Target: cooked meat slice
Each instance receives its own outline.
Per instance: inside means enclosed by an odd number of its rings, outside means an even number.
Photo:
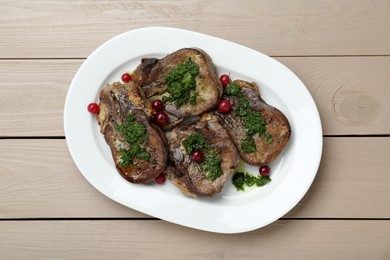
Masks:
[[[165,104],[165,109],[170,117],[170,123],[163,128],[167,130],[170,129],[179,122],[184,117],[199,115],[212,109],[218,104],[222,94],[222,87],[211,59],[203,50],[191,48],[183,48],[161,59],[149,58],[142,59],[141,63],[133,73],[133,81],[144,89],[146,97],[151,101],[158,99],[162,99]]]
[[[149,101],[145,98],[142,90],[131,82],[127,84],[116,83],[108,84],[100,91],[100,110],[97,117],[101,132],[110,148],[117,169],[122,176],[127,180],[133,183],[145,183],[153,179],[165,170],[167,162],[167,156],[166,139],[164,134],[161,129],[148,120],[152,113],[152,109]]]
[[[239,160],[239,156],[236,148],[225,129],[220,124],[217,117],[209,113],[205,113],[199,120],[189,120],[174,128],[168,138],[169,156],[168,177],[174,184],[181,189],[184,194],[195,197],[200,196],[211,196],[215,195],[221,191],[228,177],[237,167]],[[195,162],[191,160],[191,154],[194,149],[199,150],[203,153],[203,162]]]
[[[215,112],[220,117],[222,125],[227,129],[233,141],[237,147],[241,157],[244,161],[251,165],[261,166],[271,162],[277,157],[288,142],[291,132],[290,124],[284,114],[276,108],[269,105],[261,98],[259,90],[255,83],[251,83],[241,80],[236,80],[225,88],[223,98],[229,100],[233,108],[227,113]]]

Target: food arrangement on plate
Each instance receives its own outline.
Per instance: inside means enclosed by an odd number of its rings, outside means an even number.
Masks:
[[[133,72],[123,74],[122,81],[106,85],[101,91],[99,97],[99,104],[93,103],[88,106],[88,110],[96,116],[101,132],[110,148],[115,166],[123,178],[132,183],[146,183],[154,180],[158,183],[164,183],[166,177],[186,195],[194,197],[210,197],[220,193],[227,180],[233,174],[232,182],[238,190],[244,190],[245,186],[263,186],[270,181],[270,169],[268,164],[276,158],[287,144],[291,134],[291,129],[288,120],[282,112],[266,103],[261,97],[259,89],[256,84],[237,79],[232,82],[226,73],[219,78],[211,57],[201,49],[185,48],[172,53],[161,59],[145,57]],[[241,158],[247,164],[260,167],[258,177],[236,170]]]

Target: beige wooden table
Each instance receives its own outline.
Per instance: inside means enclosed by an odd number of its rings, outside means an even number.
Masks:
[[[316,1],[290,0],[256,1],[73,1],[18,1],[0,0],[0,249],[0,259],[244,259],[390,259],[390,0],[336,0]],[[248,233],[233,235],[222,235],[190,229],[153,218],[115,203],[98,192],[81,175],[71,159],[65,143],[63,127],[63,109],[65,97],[73,76],[86,57],[100,44],[119,33],[144,26],[172,26],[206,33],[242,44],[272,56],[292,69],[305,83],[317,104],[322,120],[324,135],[324,147],[321,165],[314,183],[305,197],[291,212],[267,227]]]

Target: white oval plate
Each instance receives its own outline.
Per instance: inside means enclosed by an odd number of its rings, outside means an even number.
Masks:
[[[64,123],[66,139],[73,160],[86,179],[97,189],[111,199],[133,209],[167,221],[202,230],[221,233],[240,233],[260,228],[280,218],[295,206],[308,190],[317,172],[322,152],[322,129],[318,111],[310,94],[304,85],[293,72],[277,61],[252,49],[221,39],[198,33],[179,29],[159,27],[151,27],[130,31],[113,38],[96,49],[84,62],[73,79],[66,98],[64,114]],[[287,117],[291,125],[292,133],[291,140],[277,160],[270,164],[272,175],[272,182],[263,187],[253,187],[243,192],[236,190],[229,179],[222,192],[213,198],[204,198],[194,199],[185,196],[168,181],[165,185],[152,184],[142,185],[129,183],[120,176],[114,165],[109,148],[100,132],[95,117],[87,112],[87,105],[91,102],[97,102],[100,89],[107,83],[119,81],[122,73],[134,70],[144,56],[161,58],[183,47],[195,47],[203,49],[211,56],[219,74],[230,73],[232,79],[242,79],[255,82],[260,86],[260,90],[265,101],[281,110]],[[253,174],[258,174],[258,169],[242,163],[240,167]]]

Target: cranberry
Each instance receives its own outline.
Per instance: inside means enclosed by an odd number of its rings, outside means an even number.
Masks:
[[[154,118],[155,123],[161,126],[165,125],[168,121],[168,116],[165,112],[161,111],[157,112]]]
[[[231,104],[229,100],[221,100],[218,105],[218,108],[220,112],[225,113],[229,112],[231,109]]]
[[[222,76],[221,74],[220,80],[223,87],[226,87],[231,81],[231,79],[229,75],[225,74],[223,74]]]
[[[124,73],[122,76],[122,81],[125,83],[127,83],[132,80],[132,78],[130,74],[128,73]]]
[[[195,162],[199,162],[203,161],[203,155],[202,151],[198,150],[194,150],[193,152],[192,150],[191,156],[191,160]]]
[[[161,100],[157,99],[152,102],[152,107],[153,107],[155,111],[162,111],[164,107],[163,102]]]
[[[90,103],[87,108],[88,111],[93,114],[97,114],[99,111],[99,105],[96,103]]]
[[[155,180],[158,184],[164,184],[166,180],[166,175],[163,173],[162,173],[156,177]]]
[[[260,175],[264,177],[265,177],[269,176],[270,172],[270,167],[267,165],[263,166],[262,165],[259,169]]]

